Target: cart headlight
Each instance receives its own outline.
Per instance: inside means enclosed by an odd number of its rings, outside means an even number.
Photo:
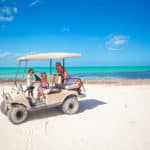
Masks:
[[[7,93],[3,93],[3,97],[6,101],[7,100],[10,98],[10,95]]]
[[[5,94],[4,99],[7,100],[8,100],[8,96],[9,95]]]
[[[3,93],[1,95],[4,99],[6,95],[6,94],[3,89]]]
[[[5,99],[8,100],[8,96],[6,94]]]
[[[11,93],[11,94],[15,94],[13,93],[18,94],[19,94],[20,91],[19,88],[12,88]]]

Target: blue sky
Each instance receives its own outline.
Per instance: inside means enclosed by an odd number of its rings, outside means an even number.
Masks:
[[[80,66],[117,66],[123,65],[125,66],[150,65],[150,0],[12,0],[0,0],[0,66],[15,66],[17,57],[25,55],[46,52],[78,52],[82,54],[82,58],[72,59],[68,60],[69,65]]]

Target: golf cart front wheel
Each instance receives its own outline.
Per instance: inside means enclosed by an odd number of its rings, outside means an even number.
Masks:
[[[8,109],[6,102],[6,101],[3,100],[1,103],[0,107],[1,111],[4,115],[7,115]]]
[[[77,112],[78,112],[79,107],[79,103],[77,97],[76,96],[72,96],[67,98],[66,99],[63,104],[62,107],[63,112],[66,114],[73,114]]]
[[[25,107],[21,105],[16,105],[18,106],[13,106],[8,112],[8,117],[10,121],[14,124],[18,124],[22,123],[26,120],[27,116],[27,111]]]

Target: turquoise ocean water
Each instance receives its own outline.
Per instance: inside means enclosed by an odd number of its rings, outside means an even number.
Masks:
[[[118,66],[114,66],[110,67],[67,67],[67,70],[71,76],[75,77],[79,77],[85,79],[150,79],[150,66],[129,66],[124,67]],[[0,80],[9,79],[14,79],[15,77],[16,72],[17,68],[15,67],[0,67]],[[47,72],[48,75],[50,72],[50,71],[49,67],[32,67],[35,71],[38,76],[40,72]],[[19,78],[23,77],[22,76],[23,68],[20,68],[19,74]],[[53,73],[56,73],[56,69],[54,67],[53,69]],[[26,73],[27,75],[27,70]]]

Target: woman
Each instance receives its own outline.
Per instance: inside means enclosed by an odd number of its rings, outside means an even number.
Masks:
[[[56,63],[56,67],[58,75],[61,75],[63,78],[63,83],[65,80],[65,84],[69,84],[69,79],[71,79],[71,77],[66,70],[61,64],[62,63],[58,62]],[[75,83],[77,84],[79,89],[80,89],[83,83],[82,82],[80,79],[77,79]]]
[[[71,78],[71,77],[67,72],[65,68],[60,64],[62,63],[57,62],[56,65],[57,73],[64,78],[63,79],[63,80]]]

